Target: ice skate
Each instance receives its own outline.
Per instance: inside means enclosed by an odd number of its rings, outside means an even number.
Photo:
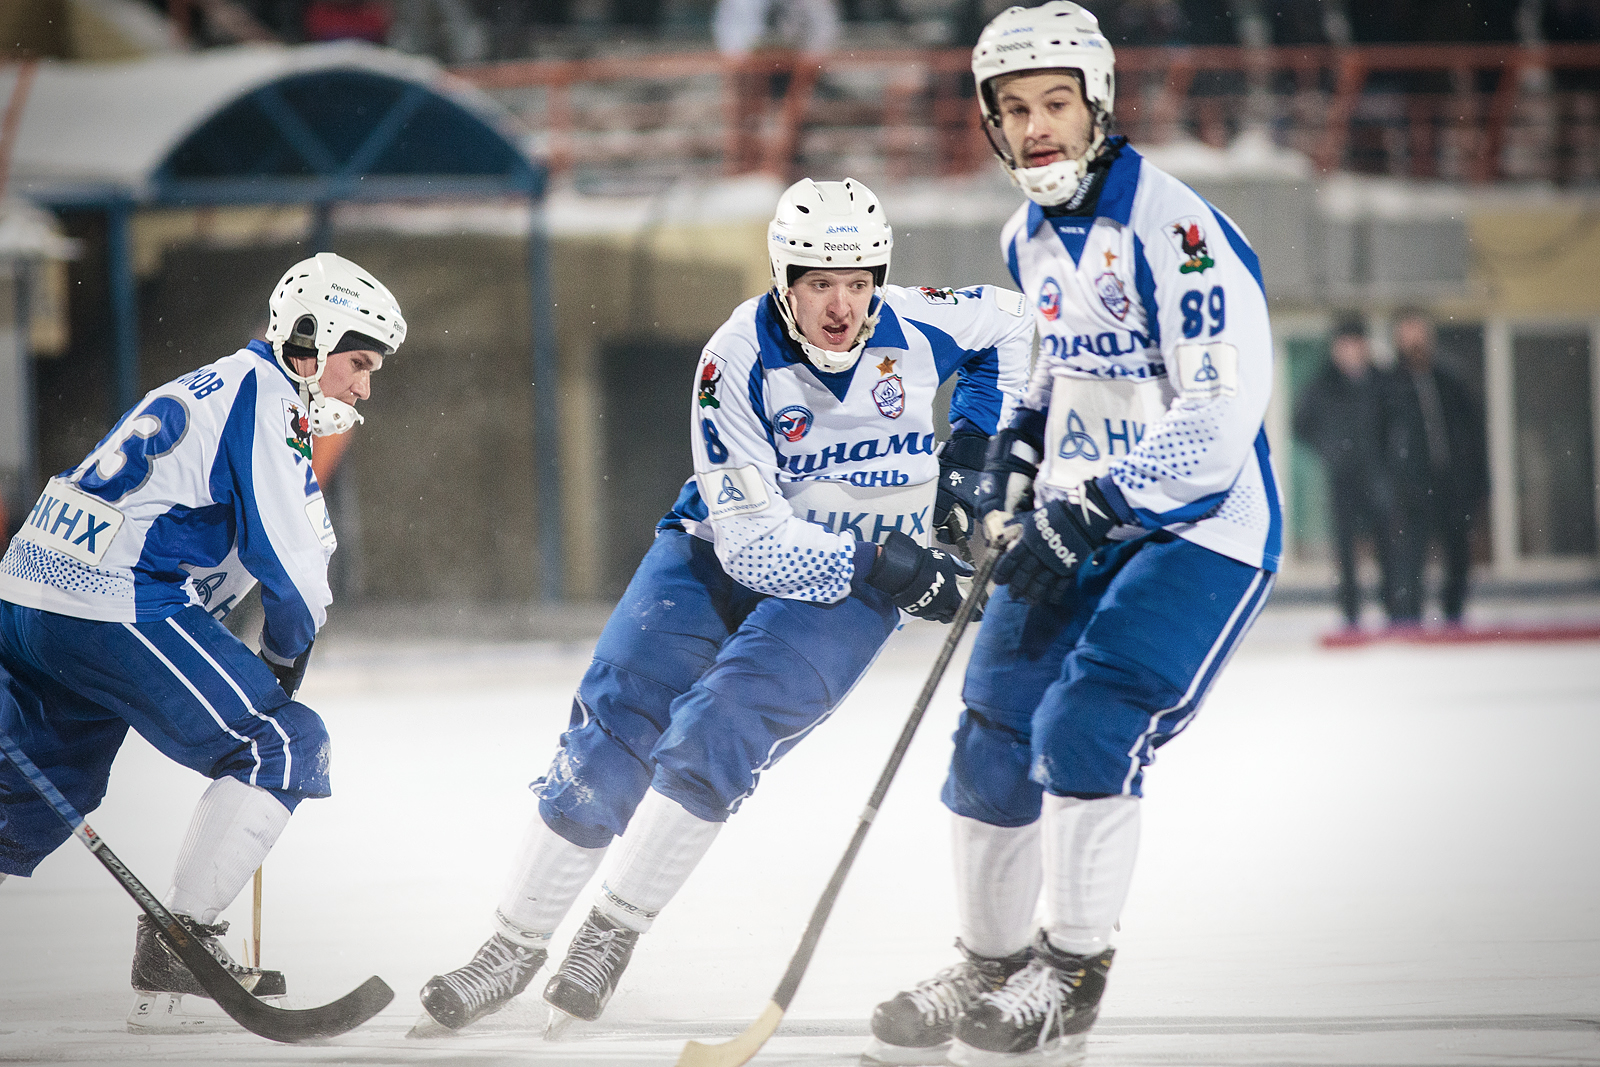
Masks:
[[[546,1031],[547,1039],[559,1038],[572,1019],[592,1021],[598,1018],[612,995],[639,938],[639,932],[613,922],[595,908],[575,936],[564,960],[544,990],[544,998],[553,1010]]]
[[[227,1016],[189,1013],[181,1002],[184,995],[210,997],[188,968],[162,938],[148,916],[140,915],[130,979],[136,997],[126,1021],[130,1033],[164,1033],[195,1032],[221,1028],[238,1029]],[[246,989],[261,998],[283,997],[287,986],[282,972],[243,966],[235,962],[220,940],[230,924],[205,925],[185,916],[177,916],[187,931]]]
[[[955,943],[964,959],[877,1006],[871,1021],[872,1037],[861,1058],[862,1065],[921,1065],[944,1064],[952,1038],[952,1030],[959,1015],[984,993],[998,990],[1010,976],[1025,966],[1031,955],[1026,948],[1008,957],[994,958],[975,955],[958,938]]]
[[[431,1023],[453,1032],[500,1009],[525,990],[534,975],[544,964],[548,954],[543,950],[523,946],[497,933],[482,945],[469,963],[444,975],[431,977],[419,994],[425,1014],[408,1036],[417,1037],[441,1036]]]
[[[965,1067],[1067,1067],[1082,1063],[1086,1049],[1086,1034],[1095,1020],[1115,950],[1108,949],[1098,956],[1080,956],[1055,950],[1042,931],[1032,947],[1033,958],[1027,966],[1013,974],[999,990],[983,994],[957,1019],[949,1062]]]

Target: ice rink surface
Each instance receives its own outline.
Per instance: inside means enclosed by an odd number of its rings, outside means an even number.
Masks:
[[[1164,750],[1148,775],[1140,861],[1100,1022],[1090,1037],[1090,1065],[1361,1065],[1365,1067],[1524,1067],[1600,1063],[1600,644],[1394,645],[1323,651],[1312,640],[1327,611],[1270,607],[1188,731]],[[0,885],[0,1063],[586,1065],[672,1064],[686,1037],[718,1042],[740,1032],[764,1007],[844,846],[937,648],[943,629],[916,622],[899,634],[848,702],[766,778],[641,946],[602,1022],[545,1043],[537,989],[461,1035],[427,1042],[407,1038],[424,980],[465,962],[485,937],[515,843],[535,808],[525,785],[545,768],[589,652],[589,642],[466,643],[350,637],[323,642],[302,695],[333,732],[335,797],[302,805],[265,867],[263,963],[288,973],[291,1007],[325,1002],[378,973],[396,989],[395,1003],[365,1027],[320,1046],[278,1046],[242,1032],[140,1037],[124,1031],[136,906],[81,846],[69,841],[28,879]],[[784,1026],[753,1062],[771,1066],[855,1063],[873,1004],[954,960],[947,815],[936,799],[957,711],[961,654],[938,697],[856,865]],[[192,804],[206,783],[130,735],[92,826],[152,888],[164,893]],[[249,889],[226,915],[235,956],[250,929]],[[587,909],[587,893],[556,938],[562,947]]]

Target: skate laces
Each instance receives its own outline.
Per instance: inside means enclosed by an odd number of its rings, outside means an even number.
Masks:
[[[990,987],[982,971],[971,963],[962,962],[943,969],[906,992],[907,996],[924,1019],[930,1023],[943,1022],[953,1018]]]
[[[560,975],[593,995],[600,996],[609,984],[610,973],[627,948],[632,939],[625,936],[634,932],[620,926],[602,930],[586,921],[575,936],[569,952],[560,969]]]
[[[261,970],[240,964],[230,954],[220,939],[227,933],[230,924],[226,921],[214,924],[205,924],[185,915],[177,915],[179,922],[191,936],[195,938],[225,970],[236,977],[263,974]],[[158,935],[156,939],[162,949],[175,959],[181,960],[176,951],[166,944]]]
[[[489,1001],[506,997],[513,993],[519,974],[536,960],[539,950],[526,948],[495,934],[478,952],[468,964],[441,977],[441,981],[461,999],[467,1011],[472,1012]]]
[[[1084,969],[1068,970],[1057,967],[1041,959],[1035,958],[998,990],[985,995],[985,999],[999,1010],[1004,1021],[1030,1026],[1036,1021],[1041,1021],[1039,1033],[1041,1044],[1048,1039],[1063,1014],[1062,1007],[1070,990],[1076,988],[1085,973]]]

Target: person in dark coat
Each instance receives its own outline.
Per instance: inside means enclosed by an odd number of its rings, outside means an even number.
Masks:
[[[1387,465],[1396,495],[1391,550],[1395,574],[1391,622],[1400,625],[1420,624],[1424,599],[1423,573],[1430,545],[1436,541],[1441,547],[1444,575],[1442,606],[1446,623],[1459,623],[1463,611],[1470,565],[1470,528],[1487,495],[1488,485],[1484,418],[1480,402],[1457,376],[1434,364],[1435,334],[1432,321],[1424,311],[1406,311],[1395,321],[1394,340],[1399,359],[1387,398],[1385,445]]]
[[[1293,423],[1295,436],[1318,454],[1325,472],[1338,566],[1337,598],[1347,627],[1358,626],[1362,599],[1357,568],[1360,540],[1370,541],[1383,577],[1383,596],[1386,609],[1390,606],[1390,572],[1387,536],[1392,497],[1385,469],[1382,438],[1385,373],[1374,367],[1364,324],[1359,317],[1350,316],[1340,319],[1331,342],[1330,360],[1297,398]]]

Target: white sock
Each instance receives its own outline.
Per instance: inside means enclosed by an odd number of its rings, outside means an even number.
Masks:
[[[1042,880],[1038,822],[1015,828],[995,826],[961,815],[953,815],[952,839],[956,884],[959,936],[967,949],[981,956],[1000,958],[1017,952],[1029,945],[1035,928],[1034,921]]]
[[[1043,800],[1044,867],[1049,939],[1057,949],[1079,955],[1096,955],[1106,949],[1128,893],[1139,842],[1140,798],[1120,795],[1087,800],[1046,794]]]
[[[496,914],[496,924],[502,934],[511,940],[532,948],[547,948],[554,932],[578,895],[596,871],[605,853],[605,848],[585,848],[568,841],[552,830],[541,816],[535,813],[524,836],[513,873]]]
[[[619,851],[602,886],[596,903],[601,912],[614,921],[640,932],[647,931],[662,908],[675,896],[714,841],[723,824],[704,820],[691,814],[679,804],[651,788],[641,802],[619,844]]]
[[[168,909],[209,925],[234,900],[270,851],[290,818],[290,811],[266,789],[227,776],[214,780],[199,800],[177,860],[172,885],[164,902]]]

